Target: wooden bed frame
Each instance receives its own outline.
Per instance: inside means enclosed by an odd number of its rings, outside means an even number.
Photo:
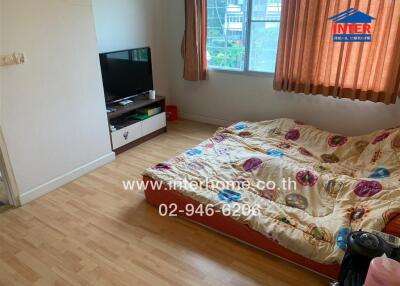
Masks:
[[[152,184],[147,184],[147,188],[145,192],[146,199],[149,204],[157,208],[162,204],[176,204],[178,208],[177,215],[210,228],[228,236],[237,239],[250,245],[282,258],[312,271],[336,280],[339,277],[340,265],[336,264],[331,265],[323,264],[313,261],[287,249],[269,239],[260,233],[251,229],[250,227],[220,213],[216,213],[211,216],[203,216],[196,214],[190,217],[186,216],[184,211],[187,204],[191,204],[197,207],[200,203],[179,193],[164,186],[158,189],[152,189]],[[398,236],[400,233],[400,215],[398,215],[386,226],[385,232]],[[154,181],[152,178],[145,176],[143,178],[144,182]],[[178,210],[182,210],[181,214]]]

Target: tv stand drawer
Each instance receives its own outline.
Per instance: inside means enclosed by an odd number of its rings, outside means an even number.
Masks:
[[[162,113],[155,115],[143,121],[142,122],[142,136],[145,136],[158,130],[162,128],[166,127],[166,114],[167,113],[163,112]]]
[[[111,133],[112,143],[114,151],[116,149],[117,149],[142,137],[142,124],[143,123],[139,122],[121,129]]]

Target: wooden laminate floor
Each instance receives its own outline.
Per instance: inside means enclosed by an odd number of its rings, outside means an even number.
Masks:
[[[112,163],[61,188],[19,209],[12,209],[0,215],[0,285],[8,286],[19,285],[211,285],[328,285],[328,280],[282,260],[179,218],[160,217],[157,210],[146,204],[143,192],[125,192],[120,181],[128,179],[139,179],[143,169],[169,158],[198,143],[212,134],[217,127],[189,121],[180,121],[170,124],[168,132],[121,155]]]

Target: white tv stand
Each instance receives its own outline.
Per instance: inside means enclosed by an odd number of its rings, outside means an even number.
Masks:
[[[156,99],[152,100],[145,96],[139,96],[133,100],[133,103],[123,106],[117,104],[111,107],[116,110],[108,113],[108,117],[110,128],[110,135],[113,151],[119,154],[147,140],[167,131],[166,126],[165,98],[161,96],[156,96]],[[132,119],[132,117],[138,109],[147,107],[150,108],[160,107],[162,112],[142,120]],[[111,126],[115,126],[116,130],[111,130]]]

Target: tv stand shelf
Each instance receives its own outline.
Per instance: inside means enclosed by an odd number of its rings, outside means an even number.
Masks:
[[[140,96],[135,98],[132,103],[124,106],[118,105],[108,106],[109,108],[113,108],[116,110],[107,114],[110,127],[110,136],[113,149],[115,153],[119,154],[145,141],[162,133],[166,132],[165,98],[161,96],[157,96],[153,101],[146,96]],[[147,108],[151,109],[156,108],[160,108],[161,112],[142,120],[131,119],[138,109]],[[116,129],[111,129],[112,125]]]
[[[148,97],[146,96],[140,96],[138,97],[133,99],[133,103],[124,106],[116,104],[117,105],[109,106],[116,109],[116,111],[112,112],[111,112],[107,114],[109,119],[114,119],[132,111],[148,106],[155,103],[159,103],[165,106],[165,97],[160,96],[156,96],[155,100],[148,99]]]

